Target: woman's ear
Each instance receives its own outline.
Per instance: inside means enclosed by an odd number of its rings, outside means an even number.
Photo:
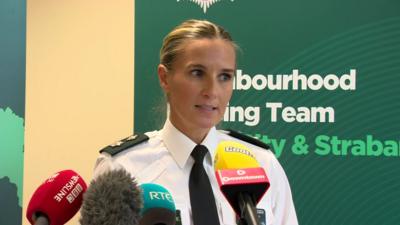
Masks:
[[[163,64],[159,64],[157,69],[159,81],[161,86],[165,93],[168,93],[169,89],[169,87],[167,79],[168,69]]]

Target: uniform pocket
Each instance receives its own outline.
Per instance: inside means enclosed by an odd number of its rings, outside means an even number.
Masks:
[[[146,167],[141,171],[138,174],[137,172],[137,177],[140,182],[143,183],[152,183],[163,173],[166,168],[164,164],[161,160],[157,160]]]

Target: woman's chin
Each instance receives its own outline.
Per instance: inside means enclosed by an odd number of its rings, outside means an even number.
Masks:
[[[209,129],[213,127],[217,124],[218,124],[219,120],[211,119],[202,119],[198,121],[197,122],[197,126],[201,129]]]

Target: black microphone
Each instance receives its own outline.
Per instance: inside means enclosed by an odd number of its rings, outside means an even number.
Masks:
[[[113,170],[105,172],[92,181],[83,197],[83,204],[81,210],[81,216],[80,221],[81,225],[139,225],[140,211],[143,205],[142,194],[140,189],[138,186],[136,181],[132,179],[130,175],[127,171],[121,169],[119,170]]]

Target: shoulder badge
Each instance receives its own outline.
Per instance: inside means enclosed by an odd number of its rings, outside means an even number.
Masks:
[[[249,143],[265,149],[270,149],[269,145],[268,145],[261,141],[255,138],[230,129],[226,129],[225,131],[227,131],[227,134],[233,137]]]
[[[123,139],[112,144],[100,150],[100,153],[105,152],[113,156],[120,152],[124,151],[124,150],[149,140],[149,138],[147,135],[143,134],[136,134]]]

